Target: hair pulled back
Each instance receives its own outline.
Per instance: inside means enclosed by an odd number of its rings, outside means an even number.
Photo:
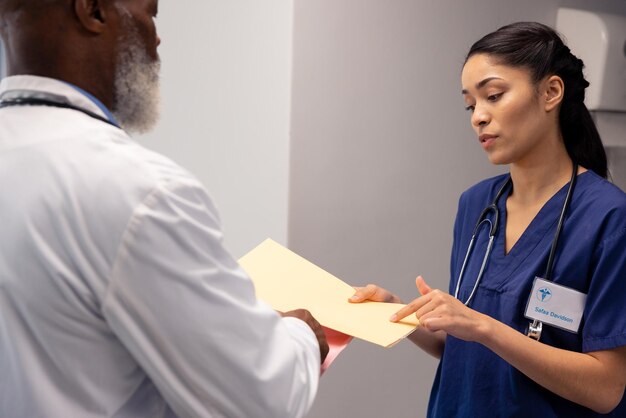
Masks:
[[[564,95],[559,114],[559,125],[566,149],[572,161],[593,171],[604,178],[608,175],[606,154],[600,136],[588,110],[584,103],[585,90],[589,85],[583,74],[583,61],[573,55],[555,30],[545,25],[533,22],[518,22],[503,27],[485,36],[472,45],[466,58],[466,62],[473,55],[482,53],[492,56],[501,64],[516,67],[522,67],[530,70],[532,81],[536,84],[548,76],[557,75],[564,81]]]

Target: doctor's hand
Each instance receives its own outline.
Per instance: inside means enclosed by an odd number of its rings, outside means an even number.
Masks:
[[[484,323],[485,315],[469,308],[453,296],[438,289],[431,289],[420,275],[416,280],[416,285],[421,295],[394,314],[389,320],[396,322],[414,313],[422,326],[429,331],[443,331],[465,341],[475,341],[479,331]]]
[[[293,317],[301,320],[305,322],[312,330],[317,338],[320,350],[321,364],[323,364],[329,351],[329,346],[326,339],[326,335],[321,325],[312,315],[308,310],[304,309],[297,309],[292,311],[284,312],[278,312],[283,317]]]
[[[368,284],[367,286],[363,287],[355,287],[355,294],[348,299],[350,303],[359,303],[367,301],[383,302],[390,303],[402,303],[399,297],[384,289],[376,285],[372,284]]]

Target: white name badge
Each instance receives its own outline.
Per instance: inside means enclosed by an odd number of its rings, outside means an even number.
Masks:
[[[574,333],[578,333],[579,328],[583,313],[587,295],[573,289],[536,277],[528,301],[525,316],[530,319],[534,319]]]

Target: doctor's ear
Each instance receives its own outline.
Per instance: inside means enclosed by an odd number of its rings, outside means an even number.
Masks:
[[[543,97],[545,101],[545,110],[549,112],[555,109],[562,102],[564,93],[564,81],[558,76],[554,75],[547,78],[542,84],[542,88],[541,92]]]
[[[104,29],[106,21],[106,14],[104,8],[104,0],[74,0],[74,13],[85,29],[93,33],[101,33]]]

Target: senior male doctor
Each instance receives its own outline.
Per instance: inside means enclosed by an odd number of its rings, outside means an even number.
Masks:
[[[301,417],[308,411],[316,394],[320,367],[328,349],[321,326],[303,309],[280,315],[256,299],[252,283],[222,245],[220,223],[213,203],[198,180],[168,159],[139,146],[125,133],[149,130],[157,118],[158,40],[154,23],[158,0],[0,0],[0,27],[10,74],[0,84],[0,417]]]

